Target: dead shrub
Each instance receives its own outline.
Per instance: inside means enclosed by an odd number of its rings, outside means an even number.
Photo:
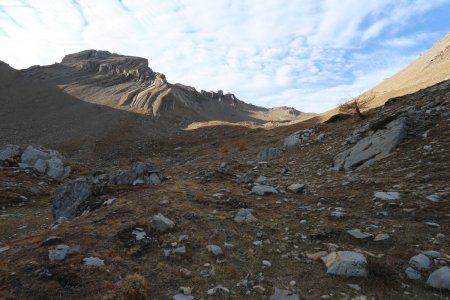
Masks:
[[[247,145],[247,141],[244,139],[240,139],[238,142],[238,150],[240,151],[244,151],[248,149]]]

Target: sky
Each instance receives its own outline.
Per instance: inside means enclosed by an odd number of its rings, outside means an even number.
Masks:
[[[429,48],[450,30],[450,0],[255,0],[22,0],[0,0],[0,59],[17,69],[60,62],[64,55],[87,49],[107,50],[116,53],[148,58],[151,69],[165,74],[169,82],[186,84],[201,90],[220,90],[233,93],[240,99],[250,103],[267,107],[290,106],[306,112],[322,112],[334,107],[344,99],[357,95],[396,73]]]

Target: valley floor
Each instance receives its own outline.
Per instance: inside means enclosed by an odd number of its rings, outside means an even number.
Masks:
[[[264,163],[250,163],[261,149],[276,145],[292,132],[314,126],[314,120],[270,130],[220,126],[188,131],[179,136],[149,144],[122,146],[118,149],[104,141],[85,157],[70,149],[59,149],[68,156],[73,170],[70,179],[121,166],[125,168],[132,164],[127,153],[133,152],[133,160],[147,161],[159,167],[164,175],[170,177],[158,186],[115,186],[111,194],[117,199],[112,205],[103,207],[66,222],[56,229],[47,229],[52,222],[50,196],[59,183],[38,175],[9,168],[0,168],[0,299],[171,299],[183,287],[191,287],[194,299],[269,299],[277,287],[299,294],[300,299],[449,299],[449,291],[430,288],[424,282],[406,279],[405,270],[411,257],[423,251],[432,250],[440,252],[441,256],[430,270],[422,272],[425,279],[437,267],[450,265],[450,203],[450,138],[449,93],[446,89],[440,110],[432,109],[425,127],[416,129],[390,156],[361,171],[336,171],[332,169],[334,157],[347,146],[342,143],[356,128],[408,106],[423,108],[427,103],[420,94],[402,97],[396,102],[370,112],[366,121],[355,118],[317,125],[316,135],[323,133],[323,138],[287,148],[281,157]],[[320,257],[331,251],[360,251],[367,259],[368,278],[331,276]],[[58,236],[63,243],[71,246],[80,245],[80,253],[72,255],[60,262],[49,262],[48,252],[56,245],[41,245],[49,236]],[[262,175],[280,193],[264,196],[250,194],[251,184],[236,182],[237,177],[247,174],[254,180]],[[158,212],[175,222],[174,230],[163,234],[156,233],[150,226],[151,217]],[[234,218],[240,208],[251,208],[257,221],[249,223],[235,223]],[[394,191],[400,193],[400,199],[395,201],[379,201],[373,194],[380,191]],[[81,264],[84,257],[100,257],[106,265],[100,267],[88,267]],[[346,232],[355,228],[370,234],[368,238],[358,239]],[[207,251],[207,245],[219,245],[223,250],[223,255],[216,256]],[[296,194],[286,188],[294,183],[305,184],[305,190]],[[138,241],[132,233],[138,227],[147,232],[147,238]],[[184,245],[186,252],[165,255],[164,250],[175,249]],[[227,289],[208,296],[208,290],[221,285]],[[441,200],[434,202],[425,198],[435,193]],[[385,234],[386,239],[374,241],[378,234]]]

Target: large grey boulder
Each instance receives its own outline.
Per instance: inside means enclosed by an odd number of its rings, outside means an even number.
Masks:
[[[0,150],[0,165],[10,166],[11,165],[15,165],[20,159],[20,155],[21,157],[22,150],[19,145],[7,144],[1,149]]]
[[[445,289],[450,290],[450,267],[445,266],[447,267],[442,267],[439,269],[430,274],[430,275],[427,281],[427,284],[432,287],[439,289]]]
[[[344,276],[348,276],[367,277],[368,273],[366,268],[367,264],[367,260],[361,253],[350,251],[339,251],[330,253],[326,258],[327,273],[337,275]]]
[[[94,196],[93,193],[92,183],[89,179],[85,178],[81,178],[79,179],[70,181],[65,183],[57,188],[54,194],[53,199],[52,213],[55,220],[59,219],[61,217],[67,218],[71,218],[82,214],[89,206],[89,200]]]
[[[411,258],[409,262],[409,266],[419,271],[426,270],[430,269],[432,263],[429,257],[423,254],[419,254],[412,257]]]
[[[66,166],[65,162],[65,158],[57,151],[48,149],[36,148],[32,146],[28,146],[22,154],[21,157],[21,161],[19,164],[20,167],[25,168],[29,167],[32,168],[40,173],[45,174],[50,177],[56,179],[62,179],[66,177],[70,174],[71,170],[70,166]]]
[[[276,288],[274,294],[268,299],[271,300],[298,300],[300,299],[298,295],[290,291],[282,289]]]
[[[389,155],[392,150],[406,138],[407,134],[407,118],[401,117],[387,124],[384,129],[376,131],[376,132],[362,139],[353,147],[342,152],[335,157],[334,166],[335,170],[342,170],[361,169],[367,167]]]
[[[269,161],[273,159],[277,158],[282,155],[282,150],[281,150],[277,148],[269,147],[271,148],[267,148],[260,151],[257,155],[256,161]]]

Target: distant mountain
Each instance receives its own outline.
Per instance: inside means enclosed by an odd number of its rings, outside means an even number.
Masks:
[[[92,103],[99,104],[145,114],[154,118],[174,118],[181,119],[185,122],[221,120],[219,121],[236,122],[249,121],[259,123],[270,121],[287,121],[305,119],[312,114],[304,114],[292,108],[284,107],[269,109],[245,103],[232,94],[225,94],[221,91],[214,92],[198,91],[192,87],[180,84],[172,84],[168,82],[164,74],[153,71],[148,65],[148,60],[144,58],[113,54],[107,51],[86,50],[82,52],[66,55],[61,62],[48,66],[37,66],[21,71],[24,76],[34,81],[42,81],[54,83],[65,92],[81,100]]]

